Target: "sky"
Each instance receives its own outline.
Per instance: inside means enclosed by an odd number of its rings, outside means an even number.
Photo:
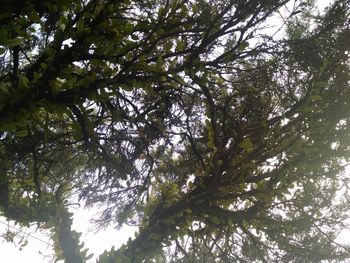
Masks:
[[[124,227],[120,230],[110,227],[95,233],[93,224],[89,223],[89,219],[96,217],[96,211],[92,210],[85,210],[82,208],[71,208],[74,213],[73,224],[73,229],[79,232],[82,232],[81,241],[85,242],[85,248],[89,248],[89,253],[94,253],[94,257],[89,262],[95,262],[96,257],[105,250],[109,250],[113,246],[117,248],[128,240],[129,237],[133,237],[136,230],[136,227]],[[48,235],[43,233],[34,232],[35,227],[27,231],[31,233],[31,236],[27,236],[28,244],[21,248],[20,244],[18,244],[19,239],[14,239],[17,241],[15,244],[6,242],[3,237],[7,232],[8,229],[16,232],[15,228],[18,228],[11,223],[10,224],[10,229],[8,223],[4,217],[0,217],[0,254],[1,262],[32,262],[41,263],[52,262],[52,247],[50,239]],[[317,5],[320,10],[322,10],[332,1],[328,0],[318,0]],[[341,239],[350,240],[350,231],[342,233]],[[277,29],[281,22],[281,18],[275,17],[274,20],[277,25],[275,28]],[[26,236],[24,232],[22,235]]]
[[[35,232],[35,227],[33,227],[27,231],[32,236],[28,236],[21,232],[17,239],[15,237],[15,244],[6,242],[3,237],[9,228],[12,232],[17,232],[18,226],[15,226],[13,222],[7,222],[4,217],[0,217],[0,254],[1,262],[41,262],[46,263],[52,261],[52,250],[53,252],[52,242],[47,234],[38,232]],[[108,250],[113,246],[116,248],[127,242],[129,237],[134,237],[137,228],[128,226],[124,226],[121,230],[117,230],[113,227],[109,227],[96,233],[94,230],[94,225],[89,222],[89,219],[95,217],[96,211],[92,210],[88,210],[81,208],[72,208],[70,212],[74,212],[73,225],[73,229],[82,233],[80,240],[84,242],[84,248],[89,248],[88,254],[93,253],[94,257],[89,260],[89,262],[95,262],[96,257],[101,254],[104,250]],[[22,248],[20,244],[20,237],[26,236],[28,240],[28,244]]]

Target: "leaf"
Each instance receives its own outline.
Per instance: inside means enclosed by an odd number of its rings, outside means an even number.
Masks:
[[[248,228],[249,224],[244,218],[242,221],[242,225],[244,228]]]
[[[191,214],[192,212],[192,210],[188,208],[189,209],[185,209],[185,211],[187,214]]]
[[[103,60],[97,59],[91,59],[90,63],[93,65],[98,66],[105,67],[107,66],[105,62]]]
[[[125,25],[124,29],[124,33],[127,35],[133,34],[132,33],[134,29],[134,26],[131,24],[127,24],[128,25]]]
[[[44,69],[47,69],[47,64],[45,63],[40,63],[40,67]]]
[[[115,261],[115,263],[131,263],[131,260],[127,257],[124,255],[118,255]]]
[[[37,72],[35,72],[34,71],[33,76],[34,81],[36,81],[40,79],[41,78],[41,74]]]
[[[238,144],[239,147],[246,150],[250,150],[254,149],[254,146],[251,141],[249,137],[248,137],[244,139],[243,140],[242,142]]]
[[[86,261],[92,258],[93,258],[94,254],[93,253],[89,254],[86,258]]]
[[[5,43],[0,43],[1,44],[8,47],[12,47],[20,45],[23,43],[23,38],[15,38],[13,39],[8,39],[3,42]]]
[[[188,186],[190,189],[193,188],[193,183],[194,182],[190,181],[188,182]]]
[[[162,71],[162,67],[163,63],[162,56],[158,56],[156,63],[156,70],[158,71]]]
[[[16,137],[23,138],[21,137],[26,137],[28,134],[28,130],[24,129],[26,130],[21,130],[16,132]]]
[[[175,81],[182,85],[186,85],[187,84],[184,80],[183,77],[181,77],[177,75],[174,76]]]
[[[166,11],[164,7],[160,7],[158,11],[158,17],[160,18],[164,16],[165,14],[166,16]]]
[[[215,224],[219,225],[220,223],[220,222],[219,218],[215,217],[209,217],[209,220]]]
[[[319,71],[319,77],[321,77],[325,72],[328,68],[330,63],[328,59],[326,59],[328,58],[324,59],[323,64],[321,67]]]
[[[329,87],[329,83],[326,81],[319,81],[315,83],[315,86],[319,88],[323,88],[322,89],[324,88],[328,88]]]
[[[186,47],[186,43],[183,41],[178,41],[176,47],[176,51],[183,51]]]
[[[29,86],[29,82],[30,82],[26,76],[22,76],[21,78],[20,76],[19,83],[19,88],[28,88]]]
[[[311,101],[319,101],[323,100],[323,97],[319,95],[313,95],[311,96],[310,97]]]
[[[304,113],[309,113],[313,112],[314,108],[313,107],[305,106],[306,107],[302,107],[298,110],[301,112]]]
[[[84,19],[82,18],[80,18],[77,23],[76,28],[77,26],[77,33],[80,34],[83,32],[84,28]]]
[[[53,58],[55,54],[56,50],[52,48],[48,47],[48,49],[47,47],[45,51],[49,56],[49,57]]]
[[[237,49],[238,51],[242,51],[246,49],[248,46],[249,48],[249,43],[248,42],[244,42],[240,44]]]

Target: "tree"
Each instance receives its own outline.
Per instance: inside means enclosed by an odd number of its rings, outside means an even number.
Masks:
[[[0,75],[0,143],[1,160],[0,203],[3,215],[24,225],[33,222],[52,231],[58,256],[67,262],[85,262],[88,258],[80,243],[78,234],[71,230],[71,215],[66,201],[75,194],[89,206],[105,204],[99,225],[115,224],[119,227],[126,223],[139,226],[139,233],[123,247],[102,254],[97,262],[322,262],[340,262],[350,257],[349,246],[337,243],[337,234],[346,227],[348,191],[348,177],[343,173],[349,158],[349,111],[350,107],[349,70],[349,2],[344,0],[335,1],[322,16],[312,11],[313,1],[259,0],[239,1],[131,0],[59,1],[53,0],[37,1],[32,0],[23,5],[2,1],[0,41],[2,69]],[[286,5],[290,7],[284,22],[288,32],[283,39],[277,39],[261,30],[268,25],[266,21]]]

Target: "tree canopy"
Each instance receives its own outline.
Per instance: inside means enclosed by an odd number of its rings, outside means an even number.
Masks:
[[[344,171],[350,157],[350,90],[349,86],[350,4],[347,0],[335,0],[322,14],[315,11],[314,1],[262,0],[69,0],[1,1],[0,58],[0,210],[2,215],[25,226],[33,222],[51,231],[57,259],[64,259],[66,263],[85,263],[89,258],[79,239],[79,234],[71,229],[72,216],[69,211],[69,200],[75,198],[89,206],[101,206],[101,216],[95,221],[99,226],[128,224],[140,227],[138,233],[123,246],[106,252],[99,256],[98,263],[179,262],[342,262],[350,257],[350,247],[340,242],[337,237],[346,224],[349,212],[349,178]],[[278,14],[283,17],[282,38],[269,31],[270,19]]]

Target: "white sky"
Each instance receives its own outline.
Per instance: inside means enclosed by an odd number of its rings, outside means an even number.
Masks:
[[[87,262],[95,262],[96,257],[101,254],[104,250],[108,250],[113,246],[117,248],[126,243],[129,237],[133,237],[138,228],[127,226],[118,231],[112,227],[109,227],[96,233],[95,233],[93,225],[89,223],[89,219],[94,217],[95,212],[82,209],[72,209],[70,211],[75,213],[73,223],[73,229],[83,234],[80,239],[84,244],[84,248],[89,248],[88,254],[93,253],[94,257]],[[2,262],[28,262],[29,258],[31,262],[43,262],[45,263],[50,261],[53,249],[49,244],[53,244],[48,235],[38,232],[33,232],[35,228],[34,226],[30,232],[31,236],[28,236],[28,244],[20,249],[19,238],[15,238],[15,244],[6,242],[1,236],[5,234],[8,228],[6,219],[4,217],[0,217],[0,255]],[[9,230],[16,232],[15,228],[19,228],[12,223],[11,221]]]
[[[89,219],[94,217],[95,212],[78,209],[75,213],[73,227],[76,230],[83,233],[81,239],[85,244],[85,248],[89,248],[89,253],[94,253],[94,257],[88,261],[90,262],[95,262],[96,257],[105,250],[109,250],[113,246],[118,247],[127,241],[129,237],[133,237],[136,230],[136,228],[129,227],[125,227],[118,231],[112,227],[106,229],[94,234],[93,227],[89,222]],[[49,237],[37,232],[38,233],[31,233],[33,236],[42,240],[42,242],[32,237],[28,237],[29,243],[19,251],[20,246],[12,243],[7,243],[1,236],[5,234],[7,229],[7,222],[5,218],[0,217],[0,250],[1,262],[33,262],[37,263],[41,262],[45,263],[50,261],[50,255],[52,255],[52,247],[46,243],[51,243]],[[331,1],[329,0],[317,0],[319,10],[323,10]],[[345,242],[350,240],[350,232],[348,231],[342,234],[342,238]],[[276,21],[277,25],[275,29],[281,24],[281,20],[277,18],[273,18],[274,22]]]

